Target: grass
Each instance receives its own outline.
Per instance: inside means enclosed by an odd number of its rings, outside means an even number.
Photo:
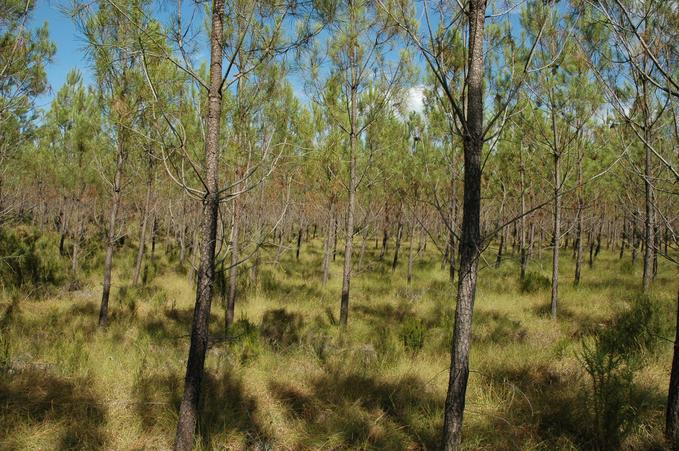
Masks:
[[[213,303],[211,328],[214,339],[207,356],[202,415],[197,442],[198,449],[425,449],[437,449],[447,384],[455,293],[437,255],[429,250],[418,258],[412,285],[405,284],[406,261],[394,273],[370,246],[353,280],[348,329],[342,334],[337,325],[342,263],[340,254],[332,266],[329,285],[321,287],[321,240],[303,245],[300,262],[288,251],[277,268],[266,264],[261,270],[258,283],[240,294],[236,308],[237,325],[232,336],[224,340],[222,303],[218,296]],[[146,288],[129,286],[134,248],[129,243],[116,256],[110,327],[103,332],[96,328],[100,290],[99,269],[87,276],[80,291],[50,290],[38,298],[7,291],[0,308],[0,449],[166,449],[172,446],[182,388],[194,294],[191,280],[160,250]],[[584,267],[580,287],[572,287],[573,264],[568,251],[562,261],[559,321],[549,319],[549,288],[542,281],[551,271],[547,259],[530,262],[529,274],[536,279],[527,290],[518,280],[518,257],[506,260],[500,268],[481,268],[475,311],[470,376],[465,417],[465,446],[469,449],[589,449],[603,446],[594,420],[597,395],[583,361],[583,344],[602,334],[647,333],[624,318],[639,299],[640,267],[632,268],[613,251],[602,251],[592,269]],[[629,381],[616,392],[632,418],[615,430],[621,449],[662,449],[662,429],[673,345],[659,337],[673,337],[677,269],[662,263],[651,296],[654,331],[624,362]]]

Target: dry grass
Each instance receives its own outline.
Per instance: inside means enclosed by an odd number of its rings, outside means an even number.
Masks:
[[[427,251],[417,262],[413,286],[405,284],[405,261],[394,273],[371,252],[364,257],[364,267],[356,270],[348,328],[343,334],[337,327],[341,257],[333,264],[329,286],[320,286],[320,241],[305,245],[300,263],[290,251],[279,267],[263,266],[257,286],[250,286],[238,301],[236,337],[224,341],[222,308],[218,297],[214,302],[211,325],[215,341],[208,354],[202,418],[197,445],[199,449],[340,449],[437,449],[447,382],[454,293],[435,253]],[[129,271],[117,270],[111,308],[114,316],[107,331],[96,330],[99,292],[98,272],[92,273],[81,292],[57,291],[47,298],[6,297],[1,306],[0,328],[5,366],[0,381],[0,449],[166,449],[171,447],[181,393],[194,295],[189,276],[175,272],[176,263],[161,254],[146,289],[128,287]],[[585,268],[580,288],[570,287],[573,269],[570,255],[563,259],[560,317],[557,323],[548,318],[549,288],[523,294],[519,288],[517,263],[510,258],[500,269],[482,268],[477,298],[464,440],[468,449],[589,449],[595,442],[590,406],[591,384],[579,357],[584,339],[616,324],[614,320],[636,300],[641,271],[617,260],[613,252],[602,251],[593,269]],[[664,402],[671,359],[671,345],[660,338],[637,353],[630,393],[625,399],[635,415],[619,446],[631,449],[661,447]],[[662,264],[652,295],[662,333],[671,337],[675,308],[673,296],[677,270]],[[260,326],[266,314],[279,308],[301,320],[300,330],[288,330],[271,342],[276,323]],[[121,252],[115,267],[125,269],[131,260],[131,248]],[[532,273],[549,275],[547,262],[531,262]]]

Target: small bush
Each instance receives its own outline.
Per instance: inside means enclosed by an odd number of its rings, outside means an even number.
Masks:
[[[410,317],[401,325],[400,337],[405,347],[412,351],[417,351],[423,348],[427,328],[423,321],[417,318]]]
[[[261,334],[267,341],[271,345],[275,348],[285,348],[300,341],[300,332],[303,326],[303,316],[297,313],[289,313],[284,309],[267,310],[262,319],[262,323],[260,329]]]
[[[536,272],[527,272],[524,278],[520,282],[520,290],[525,293],[532,293],[537,292],[541,290],[549,288],[551,285],[551,280],[547,277],[540,273]]]
[[[241,364],[244,364],[254,360],[260,355],[262,350],[259,329],[244,316],[232,325],[230,332],[230,337],[226,337],[234,342],[230,347],[232,354],[237,357]]]
[[[590,377],[591,385],[591,394],[586,397],[585,406],[592,418],[588,423],[592,428],[591,433],[597,449],[618,449],[621,442],[629,432],[634,415],[634,410],[629,404],[633,381],[634,372],[625,355],[608,352],[604,337],[599,335],[588,341],[584,341],[580,359],[584,368]]]
[[[309,347],[313,353],[321,362],[325,362],[327,359],[333,346],[333,338],[331,334],[331,326],[318,316],[315,322],[307,331],[304,336],[304,341]]]
[[[591,392],[587,399],[585,407],[591,416],[592,435],[597,449],[617,449],[630,430],[636,415],[636,410],[632,404],[634,385],[633,381],[635,373],[639,366],[643,351],[653,351],[662,332],[661,316],[658,305],[645,295],[634,299],[630,309],[618,314],[611,325],[596,332],[593,336],[583,341],[582,350],[579,356],[581,362],[591,381]]]
[[[29,285],[33,287],[42,286],[42,287],[59,285],[67,273],[65,260],[59,255],[58,238],[55,234],[42,234],[39,230],[25,226],[21,226],[13,229],[0,229],[0,254],[2,261],[0,268],[0,279],[6,288],[20,287]]]

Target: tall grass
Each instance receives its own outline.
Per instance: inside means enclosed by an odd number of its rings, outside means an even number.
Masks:
[[[300,262],[290,253],[283,255],[280,266],[263,266],[256,285],[244,283],[236,308],[237,321],[227,337],[223,331],[223,302],[214,300],[198,449],[338,449],[437,449],[448,375],[455,291],[431,249],[418,258],[412,285],[406,283],[406,263],[393,272],[381,266],[373,249],[367,249],[362,270],[355,272],[347,331],[340,331],[337,325],[342,262],[339,253],[326,288],[321,286],[321,240],[303,245]],[[638,295],[640,268],[626,268],[613,251],[602,251],[593,271],[585,267],[579,288],[570,286],[574,266],[569,256],[563,259],[559,321],[549,319],[549,289],[541,278],[550,271],[547,260],[530,262],[531,286],[519,282],[518,256],[504,261],[500,269],[484,268],[480,271],[465,422],[465,446],[472,449],[590,449],[615,438],[615,447],[641,449],[661,446],[664,403],[671,359],[671,344],[657,337],[668,336],[674,308],[671,294],[677,270],[662,265],[647,305]],[[97,268],[86,276],[81,291],[58,290],[34,296],[4,296],[0,310],[0,449],[165,449],[171,447],[183,381],[194,296],[192,282],[159,248],[145,287],[132,287],[129,280],[134,247],[125,245],[116,256],[110,327],[104,332],[96,328],[100,283]],[[593,386],[597,366],[617,353],[627,358],[604,383],[611,394]],[[622,419],[619,424],[607,423],[612,411]],[[615,351],[603,342],[620,344]]]

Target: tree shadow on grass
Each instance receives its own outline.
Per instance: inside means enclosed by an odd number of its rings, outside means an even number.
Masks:
[[[84,378],[70,379],[61,378],[44,371],[30,369],[11,375],[4,374],[0,379],[0,449],[14,449],[20,446],[22,435],[26,433],[26,429],[43,429],[53,427],[60,429],[59,441],[53,444],[55,449],[104,449],[109,441],[104,429],[106,422],[107,412],[92,388],[92,381]]]
[[[360,449],[437,449],[441,413],[443,408],[443,400],[435,396],[421,379],[409,375],[397,381],[381,381],[375,378],[357,374],[343,374],[332,372],[310,381],[311,388],[308,393],[284,382],[272,381],[269,386],[271,392],[288,410],[291,416],[301,423],[306,432],[304,442],[297,445],[301,448],[311,448],[323,445],[339,448]]]
[[[485,416],[486,421],[474,423],[464,433],[469,437],[484,437],[492,449],[515,449],[517,443],[540,443],[543,449],[562,449],[566,447],[585,449],[596,449],[596,443],[593,415],[590,409],[591,404],[588,375],[581,378],[563,375],[544,365],[533,367],[529,365],[518,368],[492,368],[482,374],[482,380],[497,391],[505,390],[510,402],[502,403],[503,409],[499,414]],[[662,394],[649,388],[634,383],[629,397],[626,401],[634,411],[636,424],[649,420],[663,406],[664,398]],[[653,449],[658,445],[651,440],[642,449]]]
[[[220,449],[224,447],[223,441],[235,432],[240,432],[246,436],[248,449],[271,440],[259,426],[256,417],[257,404],[255,399],[245,394],[242,381],[227,371],[217,374],[205,373],[202,386],[200,416],[197,432],[197,438],[205,449]],[[163,434],[173,436],[175,429],[182,396],[183,382],[179,374],[143,374],[135,384],[133,391],[137,413],[145,430],[160,428]]]

